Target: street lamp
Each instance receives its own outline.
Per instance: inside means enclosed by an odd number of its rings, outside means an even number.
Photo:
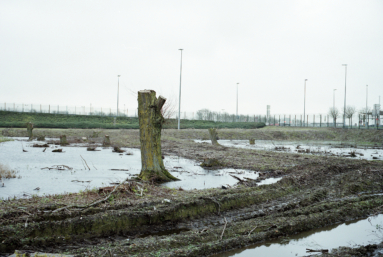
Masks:
[[[181,98],[181,89],[182,73],[182,53],[183,49],[179,49],[181,52],[180,70],[180,79],[179,94],[179,105],[178,120],[178,130],[180,130],[180,114]]]
[[[117,100],[117,116],[119,116],[119,77],[122,75],[118,75],[118,85]]]
[[[366,108],[365,112],[366,112],[365,116],[366,122],[365,122],[368,127],[368,115],[367,117],[368,109],[368,85],[366,85]]]
[[[335,91],[338,89],[333,89],[333,111],[335,108]]]
[[[238,123],[238,87],[239,83],[237,83],[237,87],[236,102],[236,119]]]
[[[304,84],[304,113],[303,122],[303,126],[305,126],[305,109],[306,95],[306,81],[309,79],[305,79]]]
[[[344,105],[343,120],[343,129],[345,126],[345,122],[346,106],[346,86],[347,70],[347,64],[342,64],[342,66],[345,66],[345,92],[344,101]]]

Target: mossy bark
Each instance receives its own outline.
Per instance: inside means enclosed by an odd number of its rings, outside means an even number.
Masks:
[[[33,128],[33,124],[30,122],[28,122],[27,125],[27,131],[29,139],[30,140],[34,139],[33,138],[33,131],[32,133]]]
[[[214,128],[210,128],[208,129],[209,133],[210,139],[212,143],[212,145],[219,145],[218,141],[217,143],[218,134],[216,129]]]
[[[111,145],[109,135],[105,135],[103,142],[103,146],[110,146]]]
[[[60,145],[68,145],[69,143],[67,141],[66,135],[61,135],[60,138]]]
[[[142,169],[139,178],[146,181],[153,180],[159,182],[164,182],[178,180],[177,178],[173,176],[165,169],[162,158],[161,147],[161,131],[164,118],[161,113],[161,110],[167,99],[161,96],[156,99],[156,92],[152,90],[143,90],[138,92],[138,109],[140,133],[141,157]]]

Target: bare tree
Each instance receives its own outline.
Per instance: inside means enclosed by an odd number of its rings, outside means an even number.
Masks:
[[[353,106],[347,106],[346,108],[345,117],[349,119],[349,125],[350,123],[352,127],[352,118],[356,112],[356,108]]]
[[[333,119],[334,123],[334,127],[336,127],[336,122],[337,118],[341,115],[340,114],[339,110],[335,107],[334,109],[332,106],[329,110],[329,113],[328,113]]]
[[[161,113],[165,120],[165,123],[173,117],[175,116],[176,110],[176,105],[174,103],[172,98],[169,99],[168,98],[161,110]]]

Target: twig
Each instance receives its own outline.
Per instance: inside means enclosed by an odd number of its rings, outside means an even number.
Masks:
[[[330,251],[327,249],[317,249],[319,250],[310,249],[306,248],[306,252],[317,252],[326,253]]]
[[[234,175],[228,174],[231,176],[241,182],[245,182],[245,181]]]
[[[248,234],[248,237],[250,237],[250,234],[259,226],[255,226]]]
[[[227,222],[226,218],[224,217],[225,222],[223,230],[220,237],[220,240],[222,240],[223,235],[226,228]]]
[[[91,203],[92,204],[84,205],[75,205],[65,206],[57,209],[51,212],[53,213],[66,209],[69,211],[68,208],[80,208],[82,209],[91,207],[96,205],[102,202],[107,201],[120,185],[121,185],[126,181],[123,181],[113,189],[111,193],[106,197],[102,199],[98,199]]]
[[[20,208],[19,209],[29,215],[33,215],[31,213],[27,211]]]
[[[85,159],[80,155],[80,156],[84,161],[89,170],[90,170],[90,169]]]
[[[92,162],[91,162],[94,168],[97,170],[97,169]]]
[[[81,160],[83,165],[85,170],[86,170],[86,167],[84,162],[82,158]]]

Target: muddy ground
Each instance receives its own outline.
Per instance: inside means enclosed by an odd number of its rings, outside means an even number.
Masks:
[[[151,184],[129,181],[119,187],[102,190],[90,190],[75,194],[58,195],[1,201],[0,216],[0,251],[4,256],[16,250],[69,253],[78,256],[206,256],[232,249],[329,225],[383,213],[383,161],[370,161],[289,153],[260,151],[195,143],[190,139],[204,139],[208,136],[207,131],[187,130],[179,132],[175,130],[164,130],[162,143],[164,156],[175,155],[201,161],[205,158],[216,158],[223,167],[247,169],[261,172],[261,178],[282,177],[276,184],[258,186],[251,180],[239,182],[238,187],[200,190],[189,190],[161,188]],[[282,129],[234,130],[222,130],[218,133],[221,139],[245,139],[249,137],[271,140],[342,140],[349,142],[382,145],[383,131],[320,129]],[[139,147],[138,130],[95,131],[91,130],[36,130],[35,134],[42,133],[48,137],[56,137],[65,133],[71,143],[81,142],[81,137],[86,136],[89,144],[101,142],[104,134],[110,134],[112,144],[130,147]],[[330,256],[342,256],[342,252],[354,252],[349,256],[366,256],[362,253],[379,245],[354,249],[342,248]],[[8,136],[25,136],[26,131],[17,129],[2,130],[2,134]]]

